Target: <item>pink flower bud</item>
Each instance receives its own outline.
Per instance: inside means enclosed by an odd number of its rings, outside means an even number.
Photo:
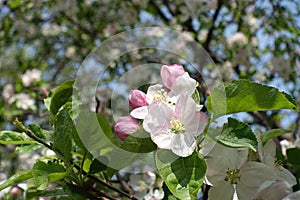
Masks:
[[[114,127],[114,130],[118,137],[123,141],[131,134],[140,129],[140,127],[139,125],[132,117],[128,116],[123,116],[125,117],[120,117],[117,121],[117,122]]]
[[[129,104],[132,108],[136,108],[144,106],[147,106],[148,104],[146,100],[146,94],[143,92],[139,90],[131,90],[129,96],[128,101],[129,99]]]
[[[19,188],[17,187],[13,187],[11,190],[11,194],[13,197],[17,197],[19,193]]]
[[[176,64],[172,65],[168,65],[170,66],[164,65],[162,67],[160,73],[164,86],[168,88],[168,89],[172,89],[171,88],[177,77],[183,75],[185,72],[183,66]]]

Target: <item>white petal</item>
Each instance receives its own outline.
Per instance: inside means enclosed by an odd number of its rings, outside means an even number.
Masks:
[[[164,127],[156,127],[157,130],[156,131],[155,128],[151,134],[151,138],[154,143],[160,148],[165,149],[171,149],[172,145],[172,139],[174,134],[170,133],[169,134],[168,128]]]
[[[264,153],[263,154],[263,162],[267,164],[268,165],[274,165],[275,158],[276,154],[276,146],[274,141],[272,140],[270,140],[264,145],[263,149]]]
[[[240,182],[244,183],[246,186],[251,187],[257,187],[257,189],[260,185],[262,183],[268,180],[275,180],[276,178],[276,174],[274,170],[269,166],[263,163],[256,162],[250,161],[251,162],[247,162],[244,166],[242,166],[240,170],[241,176]]]
[[[275,166],[275,171],[278,177],[283,180],[287,181],[290,185],[291,186],[295,186],[293,185],[297,184],[297,182],[295,176],[288,170],[281,166],[277,166],[276,168]]]
[[[184,124],[184,125],[186,132],[189,132],[194,135],[200,135],[204,130],[207,124],[207,116],[202,112],[196,112],[192,118],[191,116],[192,120],[188,123],[190,124]]]
[[[175,115],[177,116],[181,123],[185,124],[189,124],[193,117],[196,112],[196,104],[192,98],[186,93],[183,93],[179,98],[176,104],[175,111]],[[197,127],[197,124],[196,125]]]
[[[267,181],[264,183],[259,187],[257,195],[256,194],[255,199],[268,199],[277,200],[281,200],[290,193],[290,188],[289,184],[285,181]]]
[[[286,197],[282,200],[299,200],[300,198],[300,190],[297,190],[299,191],[290,194]]]
[[[172,138],[172,144],[171,149],[173,153],[177,155],[182,157],[186,157],[192,154],[196,146],[196,141],[194,137],[194,136],[186,134],[178,133],[180,134],[175,134]]]
[[[186,93],[186,92],[191,96],[194,92],[196,88],[196,81],[190,77],[188,73],[187,72],[180,76],[176,79],[174,84],[172,85],[171,92],[177,96]]]
[[[211,188],[210,189],[208,193],[208,200],[232,200],[233,198],[234,193],[234,189],[232,185],[228,182],[223,181],[225,182],[224,183],[222,182],[216,185]]]
[[[153,101],[154,96],[157,95],[157,92],[162,89],[163,89],[163,86],[159,84],[155,84],[155,85],[149,87],[147,91],[146,98],[146,102],[147,100],[148,104],[151,104]]]
[[[239,169],[242,164],[247,160],[248,150],[246,149],[239,149],[226,147],[222,145],[216,143],[210,153],[206,156],[208,158],[206,159],[207,165],[207,175],[223,174],[225,173],[226,174],[227,169]]]
[[[140,119],[144,119],[148,114],[148,106],[143,106],[132,110],[130,114],[133,118]]]
[[[161,102],[159,103],[154,103],[149,106],[148,107],[148,114],[145,118],[143,122],[143,126],[145,130],[151,133],[153,132],[155,127],[168,126],[169,128],[172,115],[173,117],[173,112],[172,108],[168,106],[168,105]]]

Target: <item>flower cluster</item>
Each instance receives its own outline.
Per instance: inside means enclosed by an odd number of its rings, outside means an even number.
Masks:
[[[159,84],[153,85],[149,87],[146,94],[139,90],[131,90],[129,97],[129,104],[133,109],[130,114],[130,116],[123,117],[119,119],[114,127],[115,131],[121,140],[125,140],[126,137],[140,128],[137,122],[133,119],[142,120],[142,125],[145,131],[149,132],[152,140],[159,148],[171,150],[175,154],[182,157],[186,157],[192,154],[196,146],[196,137],[202,133],[207,123],[207,116],[202,112],[200,112],[202,106],[196,103],[192,97],[197,87],[197,82],[191,78],[181,65],[174,64],[169,66],[165,65],[162,66],[160,73],[162,79],[163,85]],[[126,118],[126,123],[123,122]]]
[[[280,200],[290,194],[292,187],[297,183],[295,178],[288,170],[281,166],[279,162],[275,160],[276,148],[274,141],[270,140],[265,144],[263,145],[258,134],[258,150],[256,158],[250,155],[251,153],[246,149],[231,148],[216,144],[206,157],[207,168],[208,170],[206,176],[206,183],[212,186],[208,194],[210,199],[233,199],[235,194],[239,200],[254,199],[269,199]],[[205,151],[206,147],[199,152]]]

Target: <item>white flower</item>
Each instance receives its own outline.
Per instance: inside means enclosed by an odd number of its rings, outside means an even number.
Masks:
[[[182,75],[176,78],[174,83],[173,83],[171,88],[170,91],[163,86],[159,84],[154,85],[149,87],[147,91],[146,98],[146,100],[149,105],[153,103],[154,102],[164,102],[168,104],[174,105],[177,101],[180,95],[186,93],[190,96],[194,93],[197,84],[195,80],[190,77],[187,72]],[[143,106],[133,110],[130,114],[133,117],[137,119],[144,119],[148,114],[148,112],[149,106]],[[197,108],[200,110],[203,106],[197,105]]]
[[[267,181],[263,183],[260,187],[256,196],[255,195],[255,199],[268,199],[277,200],[281,200],[291,192],[291,188],[288,182],[287,182],[283,180],[277,180],[275,181]]]
[[[296,179],[291,172],[280,165],[280,163],[277,163],[275,159],[276,153],[276,146],[273,140],[269,140],[263,147],[261,150],[261,145],[258,146],[258,152],[260,160],[267,165],[272,168],[272,169],[276,174],[277,176],[275,180],[283,180],[289,183],[291,187],[297,183],[296,180]]]
[[[164,198],[164,192],[161,188],[159,189],[150,188],[150,189],[147,195],[145,195],[144,200],[160,200]]]
[[[172,150],[171,151],[175,154],[182,157],[186,157],[192,154],[196,146],[195,136],[199,135],[204,129],[207,121],[207,119],[204,113],[201,113],[199,108],[192,98],[186,93],[186,94],[181,95],[176,103],[175,109],[170,106],[169,104],[162,101],[160,102],[154,103],[149,106],[149,113],[145,118],[143,124],[144,129],[149,132],[154,143],[156,143],[159,148]]]
[[[300,198],[300,189],[299,191],[292,193],[285,197],[283,200],[299,200]]]
[[[12,84],[8,84],[6,85],[5,85],[3,89],[2,96],[5,101],[8,101],[14,93],[13,85]]]
[[[232,37],[228,39],[227,43],[228,43],[229,48],[231,48],[235,46],[246,45],[248,42],[248,40],[244,34],[240,32],[236,32],[238,33],[235,33]]]
[[[207,156],[206,163],[207,161],[207,179],[213,186],[209,191],[208,195],[210,200],[220,199],[225,200],[232,200],[235,192],[235,189],[239,200],[244,200],[253,199],[259,188],[262,183],[268,180],[274,180],[274,177],[276,177],[275,172],[269,167],[263,163],[255,162],[251,161],[247,162],[248,149],[243,149],[229,148],[216,144],[214,148]]]
[[[11,104],[15,102],[17,107],[22,109],[25,110],[31,109],[34,110],[36,109],[35,102],[28,94],[22,93],[20,93],[10,98],[8,103]]]
[[[33,82],[38,81],[41,79],[41,71],[37,69],[33,69],[31,70],[27,70],[22,76],[21,74],[21,78],[23,85],[27,87],[31,85]]]

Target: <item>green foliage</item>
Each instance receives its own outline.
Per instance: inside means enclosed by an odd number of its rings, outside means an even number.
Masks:
[[[209,97],[208,96],[207,107],[208,111],[214,115],[215,117],[220,116],[227,114],[242,112],[261,111],[269,110],[290,109],[297,110],[297,105],[294,99],[289,95],[285,93],[281,92],[276,88],[249,81],[250,80],[235,80],[230,82],[224,83],[224,86],[220,86],[214,89]]]
[[[62,179],[68,175],[72,170],[72,168],[70,168],[67,170],[61,165],[57,163],[51,162],[50,161],[47,163],[41,161],[37,161],[34,165],[32,171],[32,173],[37,190],[44,190],[48,187],[49,183],[57,181]]]
[[[1,131],[0,134],[0,144],[8,144],[21,145],[34,144],[38,144],[37,142],[30,138],[24,133],[17,132],[13,131]]]
[[[73,87],[74,81],[67,81],[61,85],[51,90],[48,97],[44,100],[46,106],[53,115],[56,115],[59,109],[71,98],[73,90]]]
[[[252,151],[256,151],[258,144],[257,139],[255,135],[252,131],[250,126],[237,120],[233,118],[228,118],[228,123],[224,124],[220,133],[220,135],[216,136],[216,139],[221,143],[227,146],[237,148],[248,148],[254,150]]]
[[[72,155],[71,156],[72,142],[72,136],[75,129],[71,119],[69,116],[68,112],[65,110],[61,110],[58,114],[56,119],[54,123],[54,132],[52,138],[53,143],[52,146],[53,150],[55,151],[64,158],[68,160],[69,159],[71,159]]]
[[[159,171],[169,189],[173,195],[180,199],[187,199],[185,200],[197,199],[197,195],[202,185],[203,180],[206,173],[206,164],[203,157],[199,153],[194,153],[188,157],[178,157],[169,151],[165,150],[159,150],[156,155],[156,164]]]
[[[157,148],[155,142],[154,144],[150,137],[150,134],[147,132],[142,128],[141,129],[132,134],[128,136],[124,142],[122,143],[121,148],[128,151],[138,153],[146,153],[154,151]]]
[[[285,134],[290,133],[291,133],[291,131],[282,129],[274,129],[270,130],[262,134],[261,139],[263,143],[265,143],[269,140]]]
[[[20,182],[25,181],[33,177],[32,172],[32,170],[26,170],[18,172],[17,173],[13,175],[6,181],[0,185],[0,191],[8,187],[16,184]]]

